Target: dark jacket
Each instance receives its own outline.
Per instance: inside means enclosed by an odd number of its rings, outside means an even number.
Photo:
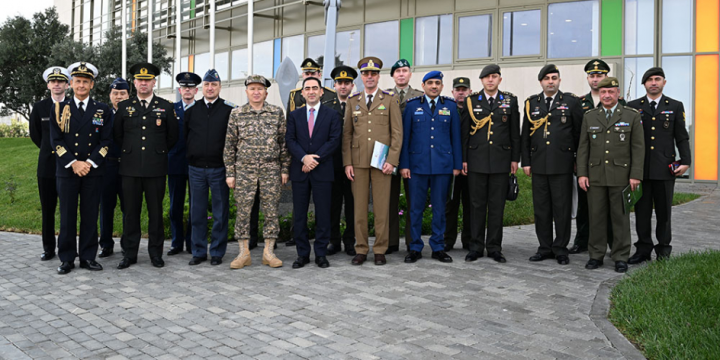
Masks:
[[[303,107],[289,113],[286,128],[285,141],[292,158],[290,166],[290,181],[304,181],[310,177],[315,181],[334,181],[333,155],[340,143],[342,125],[342,121],[337,111],[330,107],[321,104],[318,110],[314,124],[312,137],[310,137],[308,126],[307,109]],[[306,154],[315,154],[320,157],[316,159],[319,163],[317,167],[308,173],[301,172],[303,164],[301,160]]]
[[[174,103],[175,112],[178,123],[179,131],[178,142],[171,149],[168,154],[168,175],[188,175],[188,168],[186,152],[186,140],[184,134],[184,122],[183,122],[185,110],[183,101]]]
[[[184,116],[184,122],[183,126],[186,139],[186,154],[189,165],[194,167],[209,168],[215,168],[224,167],[223,155],[228,123],[231,111],[237,106],[232,103],[228,102],[218,97],[213,103],[212,108],[208,109],[207,105],[204,100],[196,101],[194,105],[186,109]]]
[[[37,177],[48,178],[53,178],[56,174],[56,168],[55,153],[50,142],[50,123],[51,113],[54,109],[53,104],[54,102],[52,98],[49,98],[36,102],[33,107],[30,117],[29,124],[30,136],[32,140],[40,150],[38,156]]]

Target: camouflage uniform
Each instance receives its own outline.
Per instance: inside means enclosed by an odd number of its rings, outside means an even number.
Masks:
[[[265,216],[265,223],[263,234],[265,239],[277,239],[279,232],[278,210],[281,192],[281,174],[288,174],[290,157],[284,142],[286,127],[285,117],[281,108],[264,102],[262,110],[254,110],[249,103],[231,111],[225,143],[224,158],[226,177],[235,177],[234,197],[237,205],[237,214],[235,228],[235,238],[239,240],[248,240],[250,236],[249,231],[249,220],[256,190],[259,186],[260,198]]]

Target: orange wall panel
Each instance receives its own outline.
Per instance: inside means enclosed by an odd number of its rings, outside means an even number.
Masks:
[[[696,0],[696,52],[716,52],[719,50],[720,42],[720,0]]]
[[[718,102],[720,81],[719,76],[719,55],[697,55],[695,61],[695,99],[694,128],[695,140],[694,144],[695,156],[693,160],[694,170],[694,176],[696,180],[718,180],[718,129],[719,113]]]

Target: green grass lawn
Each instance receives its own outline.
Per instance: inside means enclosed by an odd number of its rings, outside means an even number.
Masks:
[[[672,257],[666,261],[654,261],[647,266],[631,273],[619,282],[612,292],[610,298],[612,303],[609,318],[618,329],[639,348],[648,359],[720,359],[720,251],[707,251],[702,253],[689,253]]]

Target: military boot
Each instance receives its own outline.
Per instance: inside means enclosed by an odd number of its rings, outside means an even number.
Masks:
[[[240,252],[238,256],[231,262],[231,269],[240,269],[246,266],[251,265],[251,259],[249,247],[249,240],[245,239],[246,240],[238,240],[239,244]]]
[[[265,247],[263,253],[263,258],[262,262],[264,265],[268,265],[273,268],[280,267],[283,265],[282,261],[275,256],[274,252],[274,248],[276,240],[274,239],[265,239]]]

